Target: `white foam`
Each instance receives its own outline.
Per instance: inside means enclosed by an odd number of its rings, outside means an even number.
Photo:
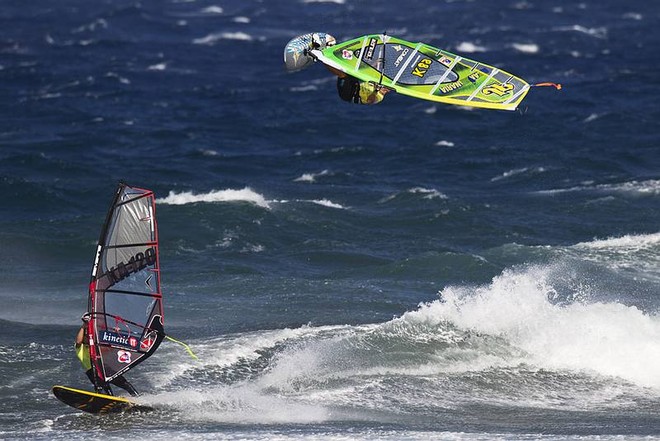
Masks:
[[[167,385],[183,373],[191,369],[205,369],[211,367],[228,368],[244,360],[256,360],[262,356],[262,352],[290,341],[302,339],[328,332],[336,332],[344,328],[340,326],[311,327],[304,326],[294,329],[289,328],[232,334],[200,342],[190,342],[200,360],[193,360],[188,357],[177,348],[170,346],[165,346],[156,353],[155,358],[171,359],[173,357],[177,359],[176,363],[167,362],[169,366],[178,366],[180,370],[160,370],[153,374],[153,380],[160,386]]]
[[[581,122],[585,123],[589,123],[598,119],[602,116],[602,114],[594,113],[592,113]]]
[[[324,407],[313,403],[296,392],[295,380],[301,375],[314,374],[305,370],[302,359],[284,357],[284,364],[270,368],[259,378],[224,386],[206,386],[200,391],[189,389],[140,397],[140,402],[186,410],[187,418],[233,423],[316,423],[326,421],[330,415]],[[154,358],[167,358],[168,369],[154,373],[153,380],[160,386],[166,386],[188,370],[229,369],[238,364],[259,359],[267,351],[286,343],[297,354],[295,341],[302,341],[310,337],[318,338],[325,333],[336,335],[342,334],[345,327],[331,326],[315,328],[304,326],[297,329],[284,329],[268,331],[259,331],[230,335],[202,342],[192,342],[200,361],[182,358],[181,352],[165,347]],[[272,389],[287,390],[288,394],[274,394]],[[180,358],[177,363],[172,363],[172,358]],[[285,365],[289,361],[293,362],[291,366]]]
[[[97,19],[90,23],[77,28],[72,31],[74,33],[89,32],[93,32],[99,29],[108,29],[109,26],[107,21],[101,18]]]
[[[295,179],[294,178],[294,182],[306,182],[311,183],[315,182],[318,177],[320,177],[325,176],[329,174],[329,170],[325,169],[323,171],[316,173],[306,173]]]
[[[414,194],[422,194],[424,199],[448,199],[448,196],[434,189],[429,189],[421,187],[416,187],[408,190],[409,193]]]
[[[523,167],[521,168],[513,169],[505,172],[495,177],[491,178],[491,182],[494,182],[512,177],[514,176],[526,174],[537,173],[542,173],[547,170],[543,167],[536,167],[532,168],[528,167]]]
[[[435,143],[436,146],[449,147],[454,147],[455,145],[455,143],[450,141],[445,140],[441,140]]]
[[[656,283],[660,278],[660,233],[640,235],[629,235],[604,239],[596,239],[590,242],[579,243],[571,247],[568,251],[575,254],[579,259],[594,262],[613,270],[622,272],[633,277],[638,281],[646,280]]]
[[[420,310],[406,315],[440,324],[446,320],[461,329],[500,337],[529,354],[529,362],[541,368],[556,370],[564,369],[594,373],[606,376],[615,376],[642,386],[660,388],[660,317],[650,316],[635,308],[616,303],[574,303],[562,306],[551,303],[550,299],[557,295],[551,281],[556,268],[534,267],[519,271],[507,271],[494,279],[490,285],[475,288],[449,287],[441,292],[442,301],[436,301],[422,306]]]
[[[522,43],[513,43],[512,46],[514,49],[520,52],[530,54],[535,54],[539,52],[539,47],[537,44],[529,43],[526,44]]]
[[[378,202],[385,203],[396,199],[403,194],[422,195],[423,199],[449,199],[448,196],[434,189],[429,189],[421,187],[415,187],[407,190],[403,192],[396,193],[383,198]]]
[[[140,402],[184,410],[188,419],[238,424],[269,424],[288,423],[305,424],[320,423],[328,420],[331,413],[322,406],[306,402],[295,397],[291,398],[281,397],[265,392],[258,387],[250,383],[241,383],[233,386],[222,386],[208,387],[201,391],[189,390],[165,393],[143,398]]]
[[[225,190],[214,190],[207,193],[195,194],[191,191],[178,192],[170,191],[167,197],[157,199],[157,203],[173,205],[182,205],[196,203],[234,202],[247,202],[265,208],[270,208],[268,201],[260,194],[255,192],[248,187],[238,190],[229,189]]]
[[[644,195],[660,195],[660,180],[648,180],[646,181],[632,181],[619,184],[608,184],[596,186],[599,190],[603,190],[635,194]]]
[[[290,200],[282,199],[269,201],[273,203],[286,204],[291,202],[302,203],[311,203],[324,206],[329,208],[342,209],[347,209],[347,207],[324,198],[322,199],[315,199],[311,200],[299,199]]]
[[[318,90],[318,87],[312,84],[307,84],[309,85],[297,86],[291,87],[289,90],[292,92],[306,92]]]
[[[205,14],[223,14],[224,11],[222,7],[214,5],[203,8],[201,12]]]
[[[542,194],[556,194],[572,192],[589,191],[595,191],[609,193],[616,193],[627,194],[635,196],[651,196],[660,195],[660,180],[649,180],[645,181],[633,181],[614,184],[604,184],[594,185],[590,183],[583,185],[562,189],[543,190],[535,193]]]
[[[105,74],[105,77],[109,78],[113,78],[117,79],[120,83],[125,84],[131,84],[131,82],[128,78],[120,76],[120,75],[114,72],[109,72]]]
[[[199,151],[203,156],[207,156],[211,157],[214,156],[218,156],[219,154],[216,150],[210,149],[200,149]]]
[[[486,48],[470,42],[461,42],[455,49],[459,52],[467,53],[486,52]]]
[[[549,300],[556,293],[551,282],[558,269],[551,267],[534,267],[521,270],[504,272],[487,285],[476,287],[451,287],[442,291],[442,300],[431,302],[386,323],[351,326],[331,326],[251,332],[231,335],[193,344],[201,360],[173,362],[177,349],[162,348],[154,357],[166,359],[168,369],[154,372],[153,378],[166,385],[182,373],[181,366],[203,372],[245,366],[263,357],[265,353],[273,354],[265,369],[243,381],[224,386],[200,385],[198,390],[184,390],[143,397],[144,402],[184,409],[186,418],[233,423],[316,423],[342,420],[341,406],[350,407],[349,418],[354,421],[362,408],[400,411],[404,408],[452,407],[452,400],[522,403],[517,395],[473,396],[463,390],[437,394],[435,380],[462,374],[475,378],[491,375],[493,369],[520,375],[518,371],[564,371],[584,373],[597,377],[616,376],[641,386],[660,388],[660,318],[644,314],[635,308],[613,303],[555,305]],[[583,411],[590,401],[620,405],[622,391],[615,381],[612,389],[582,390],[577,408]],[[539,406],[556,405],[566,409],[568,397],[555,398],[555,393],[562,394],[566,386],[549,385],[524,403]],[[400,381],[412,380],[433,389],[391,390]],[[614,383],[602,377],[602,384]]]
[[[559,31],[570,31],[582,33],[591,36],[595,38],[603,39],[607,37],[607,28],[603,27],[592,28],[588,28],[580,25],[573,25],[567,26],[556,27],[552,30]]]
[[[324,198],[322,199],[306,200],[300,199],[296,199],[292,201],[288,200],[276,200],[270,201],[278,203],[283,204],[292,202],[303,203],[311,203],[324,206],[329,208],[342,209],[347,209],[347,207]]]
[[[251,20],[249,17],[241,16],[237,16],[232,19],[233,22],[237,23],[241,23],[246,24],[251,22]]]
[[[155,65],[150,65],[148,68],[148,70],[157,71],[162,71],[166,70],[167,66],[167,63],[163,62],[164,63],[153,64]]]
[[[254,40],[254,37],[246,33],[242,32],[222,32],[218,33],[213,33],[201,38],[194,39],[193,42],[195,44],[208,45],[212,45],[222,40],[252,41]]]
[[[258,380],[262,388],[273,389],[283,392],[295,392],[301,382],[320,380],[324,377],[346,377],[351,375],[346,373],[344,367],[345,363],[352,364],[351,360],[335,359],[341,352],[338,348],[349,338],[368,329],[373,329],[376,325],[364,325],[360,326],[327,326],[316,328],[303,328],[309,338],[304,341],[299,340],[298,344],[288,346],[271,367],[267,373]],[[351,367],[351,372],[357,367]]]
[[[319,200],[312,200],[311,202],[325,207],[339,209],[345,209],[345,207],[340,204],[332,202],[332,201],[325,199],[321,199]]]
[[[621,237],[616,237],[604,239],[599,239],[589,242],[579,243],[574,246],[579,247],[601,250],[615,250],[624,252],[639,251],[660,246],[660,233],[653,233],[655,234],[637,235],[625,235]]]
[[[630,12],[623,14],[622,18],[627,19],[635,20],[639,21],[643,19],[643,15],[640,13],[633,12]]]

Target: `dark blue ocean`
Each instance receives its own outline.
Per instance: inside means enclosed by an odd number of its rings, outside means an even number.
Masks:
[[[660,439],[660,172],[660,13],[657,2],[538,0],[471,1],[319,0],[0,0],[0,439],[379,440],[471,440]],[[73,339],[87,305],[87,290],[97,238],[118,181],[156,191],[166,331],[191,345],[200,358],[195,362],[177,345],[165,342],[152,358],[127,374],[154,412],[94,417],[65,406],[49,393],[53,384],[90,388],[73,350]],[[356,106],[339,100],[333,76],[320,65],[290,75],[283,70],[283,48],[292,37],[314,31],[329,32],[340,41],[379,32],[433,45],[499,67],[530,82],[561,82],[564,89],[533,88],[517,112],[463,109],[389,94],[380,106]]]

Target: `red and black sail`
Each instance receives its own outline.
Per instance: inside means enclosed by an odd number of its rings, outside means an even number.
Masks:
[[[88,311],[91,315],[87,330],[90,347],[90,356],[96,376],[104,382],[110,381],[151,356],[164,338],[162,295],[160,287],[159,250],[157,226],[155,214],[155,197],[152,191],[121,184],[117,189],[100,236],[90,282]]]

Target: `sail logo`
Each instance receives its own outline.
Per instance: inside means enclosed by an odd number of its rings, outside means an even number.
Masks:
[[[473,83],[476,83],[477,79],[478,80],[481,75],[479,72],[474,72],[468,76],[468,80]]]
[[[368,45],[365,55],[364,59],[371,60],[373,59],[374,52],[377,44],[377,40],[373,38],[371,38]]]
[[[107,331],[103,331],[100,335],[99,341],[102,343],[105,343],[113,345],[117,345],[126,347],[135,348],[138,346],[138,339],[134,337],[126,336],[118,333]]]
[[[119,262],[116,267],[112,267],[106,274],[109,278],[112,284],[115,284],[129,276],[130,274],[138,272],[144,269],[148,266],[156,264],[156,251],[155,247],[150,247],[143,252],[139,252],[132,256],[127,263]]]
[[[432,60],[428,58],[424,58],[415,65],[412,72],[411,72],[413,76],[416,76],[420,78],[423,78],[426,74],[430,68],[432,63]]]
[[[145,338],[145,339],[140,342],[140,349],[144,351],[149,351],[149,350],[155,342],[155,338],[152,338],[154,337],[150,335],[146,337]]]
[[[447,93],[457,89],[463,86],[463,85],[461,81],[457,81],[446,85],[442,85],[441,84],[440,89],[442,93]]]
[[[514,89],[514,85],[510,83],[504,84],[494,84],[483,89],[482,93],[485,95],[495,94],[501,97],[506,95]]]
[[[452,63],[452,59],[449,58],[443,55],[443,56],[440,57],[439,62],[444,65],[446,66],[450,66]]]
[[[398,68],[400,64],[409,52],[410,50],[411,49],[407,48],[406,49],[405,48],[396,60],[395,59],[394,65]]]
[[[130,364],[131,362],[131,352],[121,350],[117,352],[117,361],[120,363]]]

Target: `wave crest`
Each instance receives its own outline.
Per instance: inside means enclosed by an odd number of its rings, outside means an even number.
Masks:
[[[585,303],[555,304],[552,300],[558,295],[552,283],[558,268],[552,267],[535,267],[522,270],[508,270],[493,279],[490,285],[473,288],[467,287],[448,287],[441,292],[441,300],[422,305],[418,311],[407,313],[409,319],[441,323],[448,322],[462,330],[481,333],[502,338],[529,355],[529,363],[544,368],[595,372],[601,375],[618,377],[638,385],[660,388],[660,372],[657,368],[660,362],[660,318],[646,314],[637,308],[617,303]]]
[[[246,202],[251,203],[260,207],[269,209],[271,204],[260,194],[255,192],[248,187],[238,190],[229,189],[223,190],[214,190],[207,193],[195,194],[191,191],[178,192],[170,191],[167,197],[157,199],[157,203],[173,205],[183,205],[203,202],[207,203],[222,202]]]

